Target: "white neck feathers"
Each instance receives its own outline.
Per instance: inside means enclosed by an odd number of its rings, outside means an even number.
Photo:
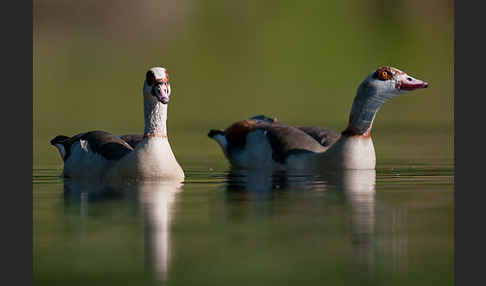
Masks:
[[[159,137],[167,137],[167,129],[166,125],[167,117],[167,111],[168,105],[157,101],[150,97],[144,96],[144,117],[145,121],[144,126],[144,135],[147,135]]]

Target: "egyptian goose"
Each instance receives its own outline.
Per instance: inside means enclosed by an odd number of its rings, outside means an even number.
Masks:
[[[168,140],[166,124],[168,103],[170,99],[171,89],[168,81],[169,77],[167,70],[161,67],[153,67],[147,72],[143,87],[144,111],[145,126],[143,135],[129,135],[119,136],[103,131],[93,131],[77,134],[71,138],[63,135],[56,136],[51,142],[58,150],[64,162],[63,176],[75,179],[84,179],[93,178],[111,181],[122,179],[184,179],[184,173],[173,153]]]
[[[211,130],[207,135],[219,144],[232,167],[241,168],[267,168],[288,170],[293,169],[301,170],[314,169],[374,169],[376,164],[375,152],[371,137],[371,129],[376,113],[383,104],[393,98],[409,91],[427,87],[428,83],[410,76],[401,70],[391,67],[381,67],[368,75],[360,85],[353,103],[347,128],[339,134],[327,128],[307,126],[292,126],[280,123],[273,119],[261,115],[237,122],[233,124],[225,130]]]

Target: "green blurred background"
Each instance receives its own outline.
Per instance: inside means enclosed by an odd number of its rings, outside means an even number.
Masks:
[[[173,240],[172,285],[221,285],[234,284],[293,285],[318,278],[335,285],[453,285],[453,143],[454,37],[452,0],[404,1],[367,0],[250,1],[196,0],[162,1],[150,0],[128,1],[104,0],[34,0],[34,103],[33,107],[34,215],[34,270],[36,283],[48,285],[141,285],[148,279],[143,260],[151,254],[146,249],[142,209],[135,198],[95,203],[70,202],[70,196],[63,196],[63,182],[58,179],[62,162],[49,140],[59,134],[71,135],[99,128],[118,134],[143,132],[142,86],[146,70],[152,66],[165,66],[170,72],[172,95],[169,109],[168,130],[172,148],[188,176],[179,200],[171,235]],[[232,122],[258,114],[264,114],[292,124],[314,124],[341,130],[346,126],[350,108],[358,85],[373,70],[382,65],[392,65],[430,83],[430,87],[393,100],[381,109],[374,124],[374,142],[377,153],[377,181],[375,230],[370,234],[376,260],[371,263],[376,270],[375,277],[365,279],[349,262],[353,255],[348,207],[337,192],[300,192],[276,193],[274,200],[240,202],[239,193],[223,192],[222,172],[207,172],[226,170],[227,163],[218,146],[205,135],[210,128],[226,128]]]
[[[430,83],[430,88],[394,100],[379,111],[374,127],[378,138],[380,130],[388,130],[388,134],[401,134],[400,140],[406,140],[409,130],[419,130],[424,136],[420,144],[427,144],[427,136],[431,130],[441,130],[442,146],[430,146],[429,150],[439,150],[451,163],[453,138],[453,0],[406,1],[364,0],[324,1],[320,0],[300,1],[200,1],[196,0],[168,1],[143,0],[139,1],[92,0],[78,1],[56,0],[34,0],[34,104],[33,108],[34,168],[62,166],[58,153],[47,141],[59,134],[71,135],[94,129],[106,130],[117,134],[143,132],[141,88],[146,70],[152,66],[163,66],[169,69],[173,91],[168,124],[170,140],[179,162],[187,168],[197,168],[197,160],[214,156],[223,167],[224,159],[217,146],[205,136],[209,128],[224,128],[234,121],[263,113],[289,123],[322,125],[341,130],[346,126],[349,111],[357,86],[369,72],[381,65],[392,65]],[[385,152],[390,144],[383,136],[375,141],[376,149]]]

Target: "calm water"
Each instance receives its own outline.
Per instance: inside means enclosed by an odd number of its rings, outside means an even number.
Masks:
[[[181,163],[185,167],[187,178],[183,185],[151,182],[143,184],[116,186],[80,185],[59,179],[62,164],[41,164],[34,169],[34,279],[37,285],[226,285],[316,285],[320,284],[341,285],[453,285],[453,238],[454,224],[452,130],[429,131],[402,134],[382,131],[375,136],[378,164],[376,171],[355,171],[315,174],[267,174],[263,172],[236,172],[229,169],[215,144],[207,154],[174,147]],[[199,137],[199,133],[185,135]]]
[[[454,56],[453,1],[308,0],[304,6],[290,0],[268,1],[203,1],[199,0],[85,1],[34,0],[33,176],[34,280],[36,285],[319,285],[453,285],[454,179],[453,126]],[[345,128],[356,89],[366,75],[380,65],[392,65],[429,82],[431,87],[393,100],[381,109],[374,123],[373,137],[377,156],[377,172],[349,172],[342,174],[276,174],[231,172],[217,145],[205,136],[210,128],[223,128],[232,122],[262,113],[292,124],[320,125],[339,130]],[[144,130],[140,88],[148,67],[160,65],[170,70],[172,92],[168,121],[170,142],[178,160],[187,173],[182,187],[158,183],[115,187],[73,185],[58,178],[63,166],[56,150],[47,142],[58,134],[73,135],[83,131],[102,129],[121,135]]]

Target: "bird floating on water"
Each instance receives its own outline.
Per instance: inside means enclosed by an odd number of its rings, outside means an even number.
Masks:
[[[168,71],[161,67],[153,67],[148,70],[143,87],[144,113],[145,125],[143,135],[128,135],[118,136],[105,131],[93,131],[81,133],[71,137],[60,135],[51,140],[51,144],[57,148],[64,162],[63,177],[75,179],[98,179],[110,181],[124,179],[174,179],[181,180],[185,177],[183,170],[178,163],[173,153],[167,137],[167,125],[166,127],[168,105],[171,94]]]
[[[302,170],[315,169],[319,170],[340,169],[374,169],[376,164],[375,151],[371,137],[371,128],[376,114],[382,105],[393,98],[410,91],[428,87],[428,82],[417,79],[394,67],[381,67],[369,74],[359,86],[350,112],[349,123],[346,129],[340,133],[324,127],[308,126],[293,126],[278,122],[274,119],[261,115],[234,123],[225,130],[210,130],[208,136],[217,142],[232,166],[238,168],[250,168],[281,169],[286,170],[293,169]]]

